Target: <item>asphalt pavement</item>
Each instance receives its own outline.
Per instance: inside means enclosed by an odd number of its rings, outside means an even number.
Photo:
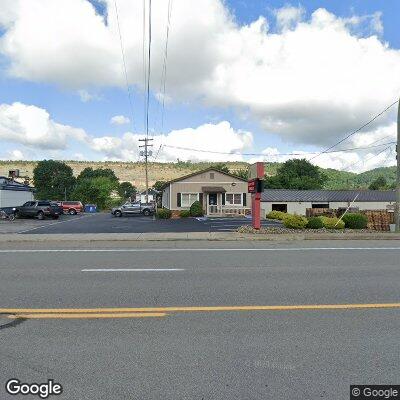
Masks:
[[[97,213],[95,214],[85,214],[72,216],[66,215],[62,215],[59,220],[46,219],[45,221],[40,221],[36,219],[20,219],[13,221],[1,221],[0,226],[0,233],[43,234],[116,233],[132,233],[193,232],[229,232],[236,231],[239,226],[251,224],[251,219],[242,217],[210,218],[193,218],[171,219],[165,220],[139,215],[119,217],[114,217],[109,213]],[[280,222],[268,220],[262,220],[262,226],[281,226]]]
[[[0,398],[30,399],[30,396],[7,396],[3,384],[13,376],[24,382],[42,382],[53,379],[64,387],[63,395],[53,398],[78,399],[349,399],[349,384],[400,384],[398,370],[400,331],[400,246],[395,241],[336,241],[331,244],[322,241],[286,243],[207,242],[123,243],[112,243],[98,249],[95,243],[83,243],[73,248],[39,243],[23,248],[4,243],[0,247],[0,357]]]

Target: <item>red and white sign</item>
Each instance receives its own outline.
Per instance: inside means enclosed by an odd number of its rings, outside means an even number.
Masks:
[[[252,225],[254,229],[260,229],[261,225],[261,193],[257,191],[257,184],[259,180],[264,178],[264,162],[257,162],[249,167],[249,175],[248,190],[252,195]]]

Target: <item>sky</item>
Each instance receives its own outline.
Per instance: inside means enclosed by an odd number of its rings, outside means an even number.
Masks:
[[[396,116],[396,104],[366,127],[334,149],[361,149],[316,155],[363,125],[400,97],[400,35],[397,27],[400,4],[399,0],[305,0],[301,1],[187,0],[152,0],[148,129],[153,146],[150,161],[169,162],[178,160],[205,161],[282,161],[296,157],[307,158],[317,165],[356,172],[395,164]],[[146,81],[144,72],[148,67],[148,0],[1,0],[0,25],[0,159],[17,160],[64,159],[141,161],[138,139],[146,134]],[[143,26],[146,34],[143,47]]]

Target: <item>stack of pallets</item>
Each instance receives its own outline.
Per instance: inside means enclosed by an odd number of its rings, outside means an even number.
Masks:
[[[370,229],[380,231],[390,231],[389,223],[390,225],[393,221],[393,213],[389,213],[388,211],[384,210],[366,210],[362,212],[368,217],[368,221],[367,228]]]

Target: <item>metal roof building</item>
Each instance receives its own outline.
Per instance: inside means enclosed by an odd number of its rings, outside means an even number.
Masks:
[[[15,181],[3,176],[0,176],[0,208],[11,207],[17,206],[21,205],[27,201],[33,200],[33,196],[35,191],[35,188]]]
[[[307,208],[329,208],[336,209],[340,207],[347,207],[354,201],[353,207],[357,207],[361,210],[376,209],[391,209],[396,200],[396,194],[394,190],[383,191],[365,190],[301,190],[279,189],[265,189],[261,197],[263,213],[265,214],[272,210],[285,211],[289,213],[296,213],[305,216]]]

